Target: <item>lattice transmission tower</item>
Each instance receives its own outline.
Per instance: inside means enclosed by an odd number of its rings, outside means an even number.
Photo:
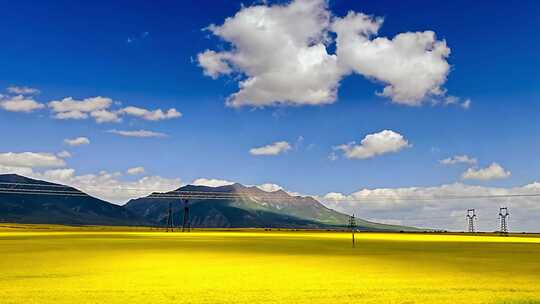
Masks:
[[[172,202],[169,202],[168,210],[166,227],[166,231],[169,232],[169,228],[171,232],[175,231],[173,229],[173,215],[172,206]]]
[[[352,237],[352,246],[354,249],[355,245],[355,238],[356,222],[354,214],[350,216],[349,221],[349,228],[351,229]]]
[[[477,217],[475,209],[468,209],[467,212],[467,216],[466,216],[468,223],[468,232],[473,233],[475,232],[475,226],[474,224],[477,219]]]
[[[501,206],[499,215],[500,219],[500,232],[503,234],[508,234],[507,218],[509,217],[508,207],[502,207]]]
[[[190,222],[189,205],[189,203],[188,199],[184,199],[183,201],[184,205],[184,211],[182,228],[182,232],[186,232],[185,231],[189,232],[191,227]]]

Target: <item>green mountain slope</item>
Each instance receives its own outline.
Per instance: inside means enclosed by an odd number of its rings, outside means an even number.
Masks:
[[[79,225],[140,225],[149,224],[146,220],[138,216],[121,206],[115,205],[90,196],[74,188],[61,185],[28,178],[13,174],[0,175],[0,201],[0,222],[33,223]],[[60,194],[56,195],[44,194],[51,191],[59,193],[68,193],[71,195]],[[17,193],[18,191],[27,193]]]
[[[190,200],[190,223],[192,227],[265,227],[314,228],[347,227],[349,216],[326,207],[312,197],[292,196],[283,191],[266,192],[256,187],[246,187],[240,184],[227,185],[229,186],[216,187],[196,186],[190,185],[182,187],[175,191],[163,194],[154,194],[148,197],[131,200],[124,206],[129,210],[151,222],[157,225],[165,225],[168,215],[169,202],[173,207],[173,221],[179,226],[183,216],[183,205],[178,199],[164,198],[156,198],[160,196],[173,195],[179,191],[186,193],[196,193],[217,195],[220,199],[196,199]],[[411,231],[417,229],[408,227],[380,224],[358,219],[357,224],[360,230],[385,231]],[[224,199],[228,195],[232,197]]]
[[[340,228],[347,227],[349,216],[328,208],[311,197],[292,196],[283,191],[266,192],[256,187],[247,187],[237,184],[220,187],[193,186],[189,185],[172,192],[131,200],[124,206],[115,205],[88,195],[72,187],[36,180],[13,174],[0,175],[0,222],[33,223],[76,225],[142,225],[165,226],[170,202],[173,207],[173,220],[176,226],[180,226],[183,215],[183,204],[177,199],[155,197],[173,195],[178,191],[203,194],[205,198],[190,200],[190,223],[192,227],[209,227],[224,228],[231,227],[246,228],[250,227],[269,228]],[[380,231],[413,231],[418,229],[406,227],[380,224],[357,219],[357,225],[360,230]]]

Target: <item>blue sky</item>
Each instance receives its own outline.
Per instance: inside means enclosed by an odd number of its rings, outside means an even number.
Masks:
[[[397,97],[376,95],[389,83],[383,62],[377,76],[368,75],[362,67],[350,65],[355,72],[339,76],[337,96],[315,105],[306,105],[304,101],[278,105],[249,104],[241,107],[226,106],[226,102],[238,89],[239,81],[246,79],[246,72],[232,63],[233,74],[222,73],[215,80],[203,73],[209,69],[199,62],[198,55],[208,50],[225,53],[238,46],[204,28],[211,24],[222,25],[225,19],[253,6],[291,5],[286,1],[252,2],[218,1],[164,1],[157,4],[146,1],[38,1],[2,1],[1,35],[3,44],[0,50],[2,99],[7,100],[19,94],[6,91],[9,86],[36,88],[41,92],[28,97],[44,106],[29,112],[0,110],[0,125],[4,131],[0,145],[0,153],[18,153],[27,152],[56,154],[64,150],[72,154],[61,167],[22,165],[36,176],[44,177],[46,170],[73,169],[69,180],[76,184],[75,176],[99,175],[99,171],[108,171],[116,182],[160,188],[204,178],[253,184],[275,183],[291,191],[322,196],[330,192],[349,194],[364,188],[434,187],[457,183],[464,187],[478,185],[485,189],[522,187],[540,180],[540,124],[537,117],[540,110],[538,84],[540,79],[538,54],[540,50],[538,35],[540,6],[536,1],[520,1],[510,5],[503,1],[482,2],[456,1],[449,3],[426,1],[329,1],[324,9],[333,18],[342,18],[350,11],[385,18],[375,37],[393,37],[401,33],[433,30],[437,41],[445,41],[451,52],[447,58],[441,58],[451,66],[439,87],[447,90],[445,94],[417,99],[415,106],[399,101]],[[97,96],[110,98],[113,104],[106,110],[119,111],[129,106],[150,110],[174,108],[183,115],[169,119],[149,120],[136,115],[121,114],[122,121],[98,123],[93,119],[55,119],[49,102],[70,97],[78,101]],[[407,146],[365,158],[349,157],[337,147],[353,141],[358,145],[367,135],[379,133],[389,129],[407,140]],[[498,164],[507,174],[500,178],[462,179],[463,173],[470,168],[476,172],[493,164]],[[285,140],[291,148],[277,155],[251,155],[250,149],[266,146]],[[131,131],[145,130],[162,133],[168,136],[146,138],[119,136],[110,130]],[[444,166],[440,160],[462,154],[478,161]],[[400,213],[373,213],[370,218],[399,221]],[[89,145],[67,146],[64,139],[88,137]],[[146,172],[142,175],[128,175],[125,170],[141,166]],[[336,43],[325,41],[329,55],[336,54]],[[443,105],[448,96],[456,97],[459,104]],[[153,183],[140,182],[145,176],[164,179]],[[18,166],[10,165],[8,160],[1,164],[6,172]],[[283,79],[294,81],[294,75],[283,74]],[[469,99],[471,105],[466,109],[459,105]],[[326,29],[333,40],[337,33]]]

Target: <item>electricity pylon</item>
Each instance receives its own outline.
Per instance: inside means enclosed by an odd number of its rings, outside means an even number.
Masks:
[[[168,214],[167,219],[167,226],[166,231],[169,232],[169,228],[173,233],[173,223],[172,208],[172,204],[173,203],[169,202]]]
[[[508,234],[507,219],[507,218],[509,215],[508,208],[506,207],[502,207],[501,206],[499,215],[500,219],[500,232],[503,234]]]
[[[352,237],[352,246],[354,249],[355,245],[355,236],[356,222],[354,214],[350,216],[349,221],[349,228],[351,229]]]
[[[466,217],[468,221],[468,232],[470,233],[474,233],[475,231],[474,221],[477,220],[477,216],[475,210],[476,209],[468,209],[467,211],[467,215]]]
[[[190,227],[189,208],[189,201],[186,199],[183,200],[184,204],[184,211],[182,228],[182,232],[185,232],[187,229],[187,232],[189,232],[191,227]]]

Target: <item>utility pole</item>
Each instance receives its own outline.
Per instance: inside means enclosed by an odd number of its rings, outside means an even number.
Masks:
[[[190,228],[189,210],[189,203],[188,199],[185,199],[183,200],[184,204],[184,212],[183,219],[182,232],[185,232],[187,229],[187,232],[189,232],[191,227]]]
[[[501,206],[499,215],[500,219],[500,233],[504,235],[507,235],[508,233],[507,221],[507,217],[509,216],[508,208],[506,207],[502,207]]]
[[[468,209],[467,211],[467,215],[466,217],[468,221],[468,231],[469,233],[473,233],[475,232],[474,221],[477,220],[477,216],[475,210],[476,209]]]
[[[172,207],[172,202],[169,202],[168,214],[167,219],[167,226],[166,231],[169,232],[169,228],[173,233],[173,224]]]
[[[354,214],[350,216],[349,221],[349,226],[351,230],[352,236],[352,247],[355,248],[355,235],[356,223]]]

